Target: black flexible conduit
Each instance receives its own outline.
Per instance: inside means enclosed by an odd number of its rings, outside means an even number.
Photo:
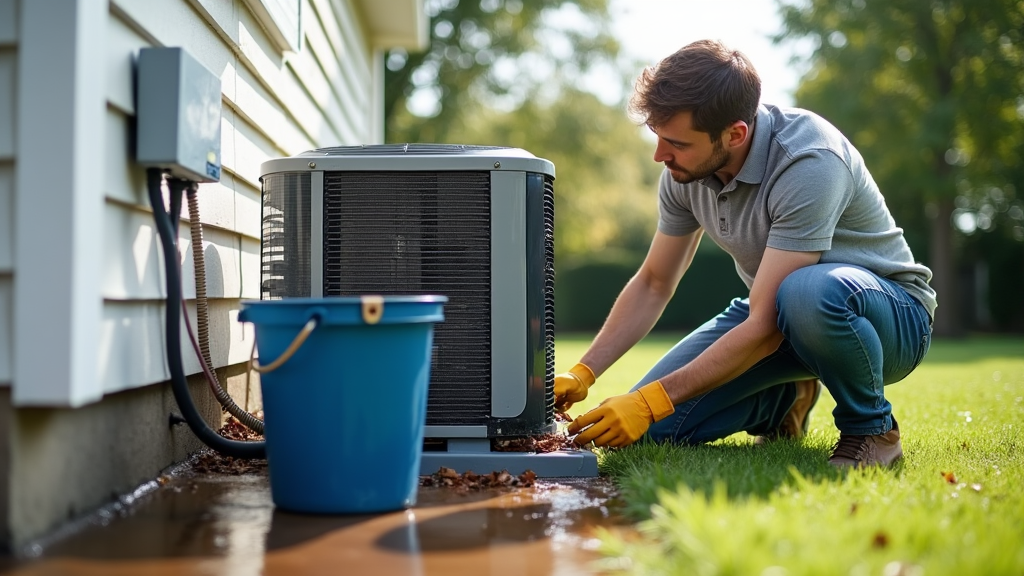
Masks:
[[[185,420],[195,435],[209,447],[227,456],[248,459],[265,458],[265,442],[247,442],[231,440],[220,435],[207,424],[198,411],[191,396],[182,366],[180,340],[181,286],[175,228],[165,208],[160,186],[165,178],[160,168],[149,168],[147,172],[148,193],[154,216],[154,220],[161,242],[166,272],[165,276],[167,295],[165,320],[167,359],[174,396]],[[180,207],[180,200],[173,197],[182,191],[177,185],[171,187],[179,189],[171,194],[171,205]]]
[[[202,227],[200,223],[197,195],[197,184],[193,182],[187,186],[187,201],[190,223],[191,242],[195,272],[196,305],[197,311],[197,339],[200,347],[201,361],[205,362],[211,377],[209,384],[221,406],[248,428],[258,434],[263,434],[265,423],[237,405],[221,385],[214,370],[209,343],[209,317],[206,284],[205,261],[202,243]]]

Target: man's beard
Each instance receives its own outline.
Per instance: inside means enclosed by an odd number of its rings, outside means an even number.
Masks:
[[[681,184],[686,184],[709,177],[722,168],[730,161],[730,153],[725,150],[720,140],[715,140],[711,156],[704,162],[691,171],[668,162],[666,164],[674,181]]]

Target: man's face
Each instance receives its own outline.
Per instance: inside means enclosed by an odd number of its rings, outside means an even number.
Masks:
[[[668,168],[673,179],[679,183],[687,183],[706,178],[726,166],[731,158],[731,153],[725,149],[723,141],[724,134],[711,137],[705,132],[696,131],[692,127],[692,114],[688,112],[681,112],[665,123],[651,130],[658,136],[654,160],[662,163]]]

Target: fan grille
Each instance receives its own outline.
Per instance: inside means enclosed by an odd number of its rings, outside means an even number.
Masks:
[[[545,339],[545,380],[546,384],[545,405],[545,421],[549,422],[553,419],[555,398],[553,385],[555,370],[555,325],[554,302],[555,275],[554,260],[554,202],[553,179],[546,175],[544,182],[544,195],[543,199],[544,219],[544,314],[543,318]]]
[[[268,175],[263,178],[263,199],[261,269],[261,299],[266,300],[276,300],[286,297],[310,295],[310,179],[309,174],[282,173]]]
[[[327,172],[324,178],[324,277],[324,296],[336,296],[372,293],[387,295],[442,294],[450,298],[445,306],[445,321],[434,326],[434,351],[426,419],[427,425],[487,425],[491,412],[490,191],[489,172]]]

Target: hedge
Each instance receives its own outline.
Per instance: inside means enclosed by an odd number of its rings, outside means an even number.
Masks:
[[[594,331],[600,328],[617,296],[642,263],[644,254],[602,252],[561,263],[556,258],[555,288],[555,305],[556,331]],[[749,291],[737,275],[732,258],[710,242],[704,242],[695,255],[694,260],[678,287],[674,296],[654,329],[658,331],[687,331],[697,327],[724,310],[732,298],[748,296]]]

